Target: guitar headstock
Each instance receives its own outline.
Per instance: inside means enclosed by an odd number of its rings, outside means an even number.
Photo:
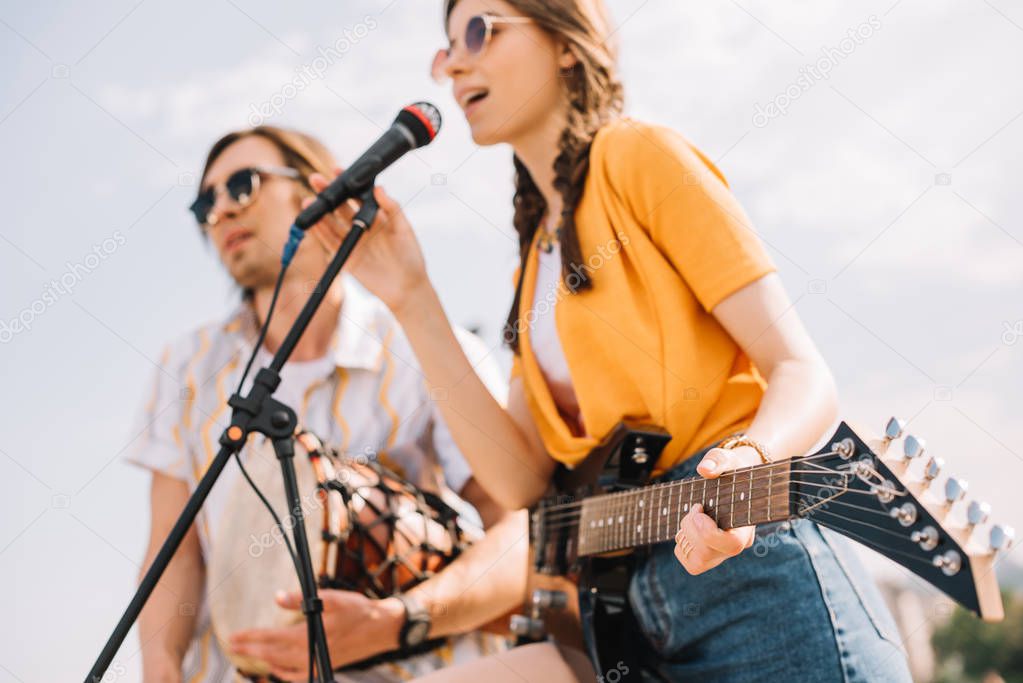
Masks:
[[[927,453],[925,440],[904,432],[905,424],[896,418],[890,418],[881,437],[862,436],[843,422],[820,452],[792,460],[792,513],[837,531],[895,561],[987,621],[998,621],[1004,616],[994,566],[999,553],[1008,550],[1014,539],[1013,529],[990,521],[990,505],[967,498],[968,482],[947,473],[943,459]]]

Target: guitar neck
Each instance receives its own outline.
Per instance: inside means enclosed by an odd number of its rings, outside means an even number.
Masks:
[[[582,502],[578,534],[578,555],[591,555],[673,540],[683,517],[697,504],[724,529],[784,520],[793,517],[790,507],[791,459],[782,462],[760,465],[727,473],[715,479],[697,477],[587,498]]]

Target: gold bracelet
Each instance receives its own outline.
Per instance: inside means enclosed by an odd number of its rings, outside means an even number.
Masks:
[[[764,464],[768,464],[772,462],[767,448],[759,442],[743,434],[739,434],[727,438],[718,445],[719,448],[726,449],[732,449],[741,446],[747,446],[753,448],[758,454]]]

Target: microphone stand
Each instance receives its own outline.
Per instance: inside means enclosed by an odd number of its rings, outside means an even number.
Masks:
[[[317,581],[310,557],[294,466],[294,434],[297,424],[295,411],[271,397],[280,382],[280,372],[357,242],[372,223],[379,208],[374,198],[372,184],[359,196],[363,204],[353,219],[352,226],[268,367],[257,372],[248,396],[232,395],[227,402],[232,408],[231,424],[219,437],[220,449],[188,501],[86,678],[86,683],[100,683],[132,626],[135,622],[231,456],[240,451],[251,433],[258,432],[271,439],[275,453],[279,460],[290,513],[294,518],[293,530],[298,575],[303,596],[302,608],[311,637],[309,647],[319,674],[311,679],[321,683],[330,683],[334,681],[322,618],[322,603],[317,594]]]

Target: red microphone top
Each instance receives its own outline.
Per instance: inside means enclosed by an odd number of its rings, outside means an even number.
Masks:
[[[403,108],[395,121],[405,125],[412,133],[416,140],[416,147],[424,146],[435,138],[441,127],[441,116],[439,110],[433,105],[427,102],[417,102]]]

